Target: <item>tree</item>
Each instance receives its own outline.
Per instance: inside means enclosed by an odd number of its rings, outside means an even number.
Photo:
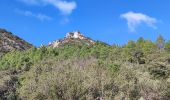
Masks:
[[[145,42],[146,41],[142,38],[144,37],[141,37],[137,40],[136,45],[137,50],[138,49],[142,49]]]
[[[155,50],[156,46],[153,42],[149,40],[145,40],[141,37],[137,40],[136,45],[136,49],[139,51],[143,52],[145,56],[146,55],[150,53],[154,50]]]
[[[127,56],[127,59],[131,58],[134,51],[136,51],[136,45],[135,41],[130,41],[132,40],[128,41],[128,42],[124,47],[123,53],[126,58]]]
[[[142,50],[145,55],[152,53],[156,48],[156,46],[153,42],[149,40],[145,40],[145,42],[144,42]]]
[[[141,37],[137,40],[137,44],[141,44],[145,42],[144,38],[142,37]]]
[[[159,36],[156,41],[156,43],[159,49],[164,49],[165,42],[165,38],[164,40],[163,36],[159,35]]]
[[[125,47],[129,49],[133,49],[137,46],[136,45],[135,41],[128,41],[127,45]]]
[[[170,39],[169,41],[165,43],[165,50],[169,52],[170,52]]]

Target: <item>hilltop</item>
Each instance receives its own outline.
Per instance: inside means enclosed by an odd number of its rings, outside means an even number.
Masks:
[[[78,31],[74,31],[76,32],[71,32],[67,33],[65,37],[63,38],[65,39],[60,39],[55,41],[51,43],[49,43],[49,46],[55,48],[59,47],[60,46],[66,45],[67,44],[71,44],[69,45],[74,44],[78,44],[76,45],[80,44],[84,44],[91,45],[95,43],[95,41],[90,38],[86,37]]]

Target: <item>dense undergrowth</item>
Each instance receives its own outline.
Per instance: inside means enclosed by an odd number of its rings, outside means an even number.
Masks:
[[[33,48],[29,50],[22,52],[16,51],[12,51],[6,54],[0,58],[0,73],[11,71],[16,73],[15,86],[15,91],[8,89],[4,95],[0,97],[6,99],[39,100],[102,100],[100,99],[109,100],[165,100],[169,100],[170,96],[170,42],[165,43],[161,36],[156,43],[141,38],[136,41],[129,41],[126,45],[122,46],[110,46],[104,43],[98,41],[94,45],[78,44],[73,44],[71,45],[67,44],[54,49],[43,46],[39,48]],[[2,77],[1,80],[6,78]]]

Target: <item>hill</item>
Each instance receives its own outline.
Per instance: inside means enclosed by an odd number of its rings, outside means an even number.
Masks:
[[[32,45],[20,38],[14,35],[10,32],[9,32],[4,29],[0,29],[0,52],[1,54],[6,53],[12,50],[16,49],[17,50],[22,50],[20,51],[26,50],[32,47]]]
[[[34,47],[24,52],[18,51],[12,51],[2,56],[0,62],[0,98],[4,100],[69,100],[136,100],[169,100],[170,96],[170,42],[165,42],[162,36],[158,37],[157,42],[155,43],[151,41],[140,38],[136,41],[129,41],[126,45],[122,46],[111,46],[99,41],[94,41],[91,46],[87,43],[92,43],[87,41],[81,40],[80,35],[75,35],[78,33],[71,33],[61,40],[63,42],[56,42],[57,46],[53,43],[49,46],[43,46],[39,48]]]
[[[95,41],[87,37],[86,37],[83,35],[78,31],[74,32],[67,33],[67,35],[63,38],[65,39],[60,39],[55,41],[51,43],[49,43],[49,46],[54,48],[58,48],[57,47],[69,44],[71,45],[72,44],[73,45],[74,44],[78,45],[76,44],[85,44],[90,45],[94,44]]]

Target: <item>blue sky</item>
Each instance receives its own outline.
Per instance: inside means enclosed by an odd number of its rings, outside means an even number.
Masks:
[[[163,35],[166,40],[170,40],[170,28],[169,30],[170,22],[170,1],[168,0],[1,0],[0,7],[0,28],[4,28],[12,32],[16,35],[37,46],[41,44],[47,44],[50,42],[60,38],[63,38],[67,32],[75,31],[78,30],[86,36],[90,37],[95,40],[99,40],[111,44],[117,44],[121,45],[127,43],[128,40],[136,40],[141,36],[145,38],[150,40],[155,41],[159,34]]]

